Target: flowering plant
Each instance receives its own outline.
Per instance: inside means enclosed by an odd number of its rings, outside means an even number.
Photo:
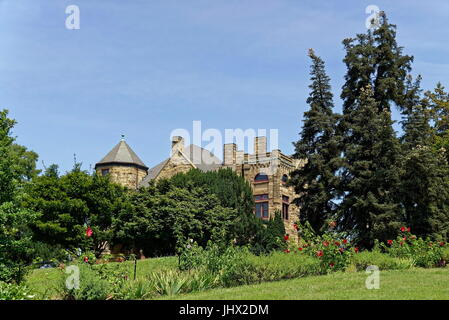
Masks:
[[[375,245],[392,256],[402,258],[409,258],[413,261],[415,266],[422,267],[432,267],[444,264],[443,257],[443,250],[447,245],[443,242],[433,242],[428,239],[420,238],[412,234],[410,228],[402,227],[400,229],[400,235],[395,240],[391,239],[386,241],[387,242]]]
[[[303,237],[301,238],[300,245],[296,250],[296,252],[316,257],[321,260],[321,268],[325,271],[344,270],[350,263],[352,255],[358,252],[358,248],[352,246],[349,240],[340,238],[335,235],[327,234],[320,236],[316,235],[307,224],[299,226],[299,232]]]

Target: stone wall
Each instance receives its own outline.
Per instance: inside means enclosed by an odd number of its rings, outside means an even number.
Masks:
[[[111,177],[111,181],[131,189],[137,189],[138,185],[143,179],[147,175],[147,171],[140,168],[136,166],[128,165],[113,164],[111,165],[97,166],[97,174],[102,175],[103,170],[109,170],[109,176]]]

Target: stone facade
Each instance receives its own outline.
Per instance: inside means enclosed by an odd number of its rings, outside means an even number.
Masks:
[[[119,184],[132,189],[137,189],[142,180],[147,176],[147,170],[138,166],[130,165],[115,163],[109,164],[102,164],[96,166],[96,170],[97,174],[102,175],[109,175],[112,181]]]
[[[305,161],[294,159],[284,154],[279,150],[273,150],[267,153],[267,137],[256,137],[254,143],[254,152],[251,154],[238,150],[234,143],[224,145],[223,162],[208,151],[192,144],[186,148],[182,137],[173,137],[170,157],[153,168],[148,170],[127,144],[117,146],[106,156],[104,160],[96,165],[97,174],[109,174],[112,180],[131,189],[147,186],[153,180],[169,178],[178,173],[183,173],[195,168],[205,171],[217,170],[221,168],[230,168],[238,174],[242,176],[251,184],[255,202],[255,214],[262,219],[267,220],[274,217],[276,212],[280,212],[284,220],[286,231],[293,239],[297,239],[297,233],[293,226],[294,222],[298,221],[300,209],[293,202],[297,195],[292,187],[287,187],[286,182],[290,172],[305,165]],[[130,158],[134,159],[134,163],[126,163],[116,160],[112,162],[104,162],[110,159],[123,159]],[[212,159],[208,163],[204,163],[201,159]]]
[[[276,212],[280,212],[284,220],[286,231],[294,240],[298,235],[292,224],[298,221],[300,209],[293,202],[297,195],[292,187],[287,187],[286,182],[291,171],[304,165],[304,161],[293,159],[277,150],[267,152],[266,143],[266,137],[256,137],[254,143],[254,154],[249,154],[237,150],[236,144],[224,144],[224,156],[223,167],[230,168],[250,182],[252,187],[255,200],[255,214],[263,219],[267,220],[274,217]]]

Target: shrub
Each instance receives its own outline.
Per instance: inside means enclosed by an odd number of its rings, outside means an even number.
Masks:
[[[249,253],[242,257],[234,267],[223,271],[220,277],[223,286],[229,287],[234,286],[272,281],[295,278],[310,275],[317,275],[322,273],[321,265],[319,260],[315,258],[306,255],[281,253],[277,252],[264,256],[256,256]]]
[[[30,290],[24,285],[19,285],[12,283],[0,282],[0,300],[31,300],[34,296],[30,294]]]
[[[310,226],[307,222],[305,225],[297,224],[300,237],[301,235],[303,240],[299,248],[291,248],[290,251],[297,251],[319,259],[321,263],[322,272],[339,271],[346,269],[350,263],[352,255],[359,252],[358,247],[352,247],[351,243],[346,239],[341,239],[335,236],[328,234],[321,236],[315,234]]]
[[[181,293],[183,288],[186,284],[188,280],[188,275],[179,271],[169,270],[157,272],[152,273],[147,277],[156,292],[161,295],[165,295],[172,296]]]
[[[118,287],[117,293],[114,295],[114,299],[121,300],[144,300],[149,298],[155,294],[154,289],[150,281],[144,279],[140,279],[135,281],[126,281],[122,286]]]
[[[413,264],[418,267],[429,268],[444,265],[444,257],[443,253],[446,246],[445,242],[438,242],[434,243],[427,239],[426,240],[417,237],[410,232],[410,228],[401,227],[401,235],[395,240],[388,240],[386,244],[382,243],[380,244],[376,243],[376,247],[380,248],[393,257],[406,258],[413,260]]]
[[[368,266],[373,265],[377,266],[381,270],[398,270],[408,269],[413,267],[413,261],[407,258],[398,258],[390,256],[379,251],[364,251],[357,254],[352,257],[352,263],[356,268],[357,271],[365,271]]]
[[[179,269],[183,271],[195,269],[203,269],[214,274],[218,273],[222,270],[232,268],[237,262],[247,251],[245,248],[238,248],[231,246],[227,246],[223,244],[217,244],[209,241],[206,248],[204,249],[198,246],[196,242],[189,240],[187,244],[182,248],[184,248],[179,258]]]
[[[94,270],[95,267],[88,264],[78,264],[79,272],[79,288],[68,288],[66,282],[67,278],[69,275],[65,273],[61,278],[59,289],[61,296],[64,300],[104,300],[111,297],[110,292],[111,287],[109,282],[105,279],[101,278],[97,270]]]

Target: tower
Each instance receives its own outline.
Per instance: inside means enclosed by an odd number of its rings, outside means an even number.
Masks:
[[[137,189],[139,184],[147,174],[148,168],[131,148],[125,141],[123,134],[121,141],[99,162],[95,165],[95,169],[98,175],[108,175],[111,177],[111,181],[122,185],[131,189]]]

